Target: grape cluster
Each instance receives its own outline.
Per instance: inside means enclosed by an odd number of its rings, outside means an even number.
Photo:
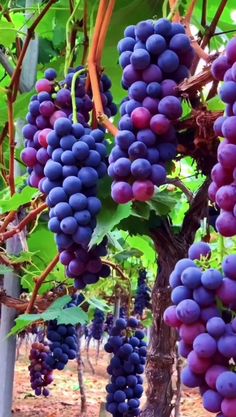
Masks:
[[[76,105],[80,112],[76,115],[81,123],[72,123],[72,113],[71,85],[74,74],[80,67],[69,73],[60,86],[55,81],[56,74],[54,70],[47,70],[45,74],[46,78],[35,83],[38,96],[32,98],[29,108],[31,114],[34,108],[35,120],[28,117],[29,124],[24,127],[23,134],[27,138],[26,147],[22,153],[22,158],[29,168],[29,184],[39,188],[47,197],[47,203],[50,208],[50,219],[48,225],[49,229],[56,234],[56,241],[60,254],[60,262],[66,266],[67,276],[75,279],[75,288],[82,289],[87,285],[98,281],[99,277],[109,277],[110,270],[108,266],[102,265],[100,257],[107,254],[106,239],[89,251],[88,245],[96,224],[96,217],[101,209],[101,203],[97,196],[98,181],[107,173],[106,162],[107,154],[105,134],[102,129],[93,129],[88,128],[89,114],[93,107],[92,100],[85,91],[86,75],[81,75],[76,81],[75,87]],[[113,114],[115,110],[109,89],[111,85],[108,78],[104,74],[101,79],[101,87],[108,98],[109,104],[113,109],[108,110]],[[36,106],[40,112],[41,104],[44,104],[43,116],[45,120],[45,126],[37,125]],[[35,158],[31,159],[32,151],[35,155],[39,153],[46,156],[41,160],[40,170],[37,171],[38,163],[35,164]],[[52,113],[46,111],[47,106],[54,109]]]
[[[144,371],[147,351],[146,344],[143,340],[144,334],[141,330],[137,329],[139,323],[136,319],[131,317],[127,320],[119,318],[116,323],[107,342],[104,347],[106,352],[114,354],[113,355],[107,370],[111,378],[110,383],[106,386],[107,394],[106,407],[107,411],[115,417],[130,416],[138,416],[140,413],[140,401],[143,391],[143,379],[141,375]]]
[[[29,357],[30,363],[29,367],[31,387],[35,391],[35,395],[39,396],[42,395],[46,397],[49,395],[49,391],[46,387],[53,382],[52,368],[48,363],[48,358],[51,358],[50,350],[49,346],[44,342],[40,343],[36,342],[32,344]]]
[[[51,355],[47,357],[46,363],[53,369],[63,370],[68,362],[68,360],[72,360],[76,358],[77,354],[77,334],[75,326],[71,325],[58,325],[57,320],[53,320],[48,323],[47,332],[47,337],[50,343],[49,345],[51,353]]]
[[[67,267],[67,276],[75,279],[75,288],[82,289],[88,284],[97,282],[100,276],[109,276],[109,267],[102,265],[100,257],[106,255],[106,239],[99,245],[88,251],[88,245],[96,224],[96,217],[101,209],[101,203],[97,196],[98,180],[106,174],[106,165],[104,161],[106,154],[106,147],[104,143],[104,132],[99,129],[86,129],[79,123],[73,124],[68,118],[59,118],[54,125],[54,129],[47,137],[48,147],[52,147],[52,159],[48,160],[44,169],[45,176],[42,186],[42,190],[47,196],[47,203],[50,208],[50,219],[48,225],[50,231],[56,233],[56,241],[60,254],[60,262]]]
[[[73,77],[76,72],[83,69],[83,67],[78,67],[75,69],[71,69],[65,79],[60,83],[56,82],[57,72],[53,69],[47,69],[45,72],[45,78],[38,81],[35,87],[38,94],[32,97],[30,102],[26,119],[28,123],[23,127],[23,135],[25,139],[25,148],[22,152],[21,157],[23,161],[27,166],[29,175],[28,183],[33,187],[38,187],[42,192],[41,181],[44,177],[44,166],[49,159],[52,159],[53,146],[47,144],[47,135],[53,130],[56,119],[65,118],[72,120],[72,109],[71,86]],[[75,85],[75,91],[77,114],[77,119],[85,128],[89,128],[90,113],[93,107],[92,95],[85,92],[86,74],[82,74],[77,79]],[[113,98],[110,91],[111,83],[108,77],[102,74],[100,85],[102,93],[101,94],[104,105],[104,111],[108,116],[116,114],[116,106],[113,102]],[[68,176],[76,163],[75,159],[73,163],[69,162],[67,164]],[[67,154],[66,160],[70,159]]]
[[[138,284],[136,295],[135,297],[134,312],[142,317],[144,309],[146,308],[150,308],[150,299],[151,301],[150,293],[150,289],[147,284],[147,273],[145,269],[140,269],[139,271]]]
[[[166,163],[174,159],[177,152],[177,137],[174,122],[182,116],[182,105],[176,89],[178,83],[189,76],[189,70],[195,53],[185,32],[184,26],[178,23],[172,23],[166,19],[160,19],[155,22],[150,20],[140,22],[135,26],[128,26],[124,33],[125,37],[118,44],[119,62],[123,70],[122,86],[128,91],[128,98],[123,101],[120,110],[122,116],[119,123],[119,131],[115,139],[115,145],[110,154],[108,174],[114,179],[112,186],[112,197],[118,204],[123,204],[132,200],[145,201],[149,200],[154,194],[154,186],[160,186],[166,182]]]
[[[218,58],[212,63],[212,73],[215,79],[220,81],[224,81],[220,88],[219,94],[221,99],[226,105],[225,116],[219,117],[214,124],[214,130],[217,135],[224,138],[224,141],[219,144],[217,155],[218,162],[213,168],[211,174],[212,182],[209,188],[209,197],[221,210],[220,214],[216,221],[216,227],[219,233],[227,238],[236,235],[236,187],[235,183],[236,175],[236,132],[235,128],[236,118],[236,56],[235,52],[236,44],[236,37],[227,45],[225,55]]]
[[[105,317],[104,312],[98,309],[95,310],[95,311],[91,329],[91,336],[96,340],[100,341],[102,338],[104,330],[104,323]]]
[[[205,259],[204,265],[210,262],[211,250],[208,244],[201,242],[191,246],[189,250],[189,258],[179,260],[170,276],[170,285],[172,289],[171,299],[174,305],[167,308],[164,314],[164,319],[167,324],[178,329],[180,340],[178,344],[179,354],[187,359],[187,366],[182,373],[182,383],[191,388],[199,387],[202,396],[204,409],[214,413],[221,412],[226,417],[236,417],[236,375],[234,371],[234,366],[236,354],[236,319],[232,319],[236,306],[235,300],[236,288],[236,255],[230,255],[225,258],[222,264],[223,273],[216,269],[211,268],[203,270],[198,266],[196,260]],[[222,312],[219,308],[219,300],[222,305]]]
[[[113,314],[109,313],[108,313],[105,320],[104,332],[105,332],[109,334],[110,334],[111,331],[114,325],[114,318]]]

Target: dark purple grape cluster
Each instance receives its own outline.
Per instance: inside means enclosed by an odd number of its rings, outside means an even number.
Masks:
[[[178,329],[180,340],[178,344],[179,354],[187,359],[187,365],[182,372],[182,383],[191,388],[199,387],[205,409],[225,417],[236,417],[236,376],[233,365],[236,357],[236,319],[234,318],[236,309],[236,255],[230,255],[225,258],[222,264],[222,272],[212,268],[207,269],[206,264],[210,262],[211,250],[208,244],[201,242],[192,245],[189,250],[189,258],[179,260],[170,276],[170,285],[172,289],[171,299],[174,305],[167,308],[164,315],[164,319],[167,324]],[[203,258],[204,269],[196,265]],[[220,311],[219,305],[223,305]]]
[[[123,306],[120,307],[119,316],[120,318],[127,319],[127,308]]]
[[[47,358],[46,362],[50,367],[52,369],[63,370],[68,362],[68,361],[76,358],[78,345],[77,340],[77,334],[76,327],[72,325],[68,325],[58,324],[57,320],[53,320],[48,323],[47,332],[47,337],[50,343],[49,344],[51,355]]]
[[[236,235],[236,186],[235,182],[236,178],[236,131],[235,127],[236,123],[236,55],[235,51],[236,47],[236,37],[227,44],[225,54],[216,59],[212,65],[212,73],[215,79],[219,81],[224,81],[220,88],[219,93],[221,99],[226,105],[225,115],[217,119],[214,124],[214,130],[217,135],[224,138],[224,141],[219,144],[217,156],[218,162],[213,168],[211,174],[212,182],[209,188],[209,198],[222,210],[216,221],[216,228],[219,233],[226,237],[231,237]]]
[[[114,315],[110,313],[108,313],[105,320],[104,331],[105,332],[109,334],[110,334],[111,331],[114,325]]]
[[[94,316],[91,328],[91,336],[96,340],[100,341],[102,338],[104,331],[104,325],[105,317],[104,312],[98,309],[95,309]]]
[[[177,152],[177,137],[174,122],[180,118],[182,114],[181,100],[176,90],[177,84],[189,76],[189,70],[194,57],[194,52],[189,39],[185,32],[184,26],[178,23],[172,23],[166,19],[160,19],[156,21],[149,20],[140,22],[135,26],[128,26],[124,31],[125,38],[118,43],[119,61],[123,71],[122,85],[128,92],[128,98],[123,101],[120,110],[122,116],[119,123],[119,131],[115,139],[115,145],[111,152],[109,159],[110,166],[108,172],[114,181],[112,187],[112,198],[119,204],[124,204],[132,200],[143,201],[150,200],[154,193],[154,186],[160,186],[166,182],[166,163],[174,159]]]
[[[115,417],[132,416],[138,416],[140,413],[140,401],[143,391],[143,379],[141,375],[144,371],[145,367],[147,351],[146,342],[143,340],[145,336],[143,332],[138,329],[139,321],[131,316],[128,320],[121,318],[117,320],[115,325],[107,342],[104,347],[106,352],[113,354],[109,365],[107,369],[108,373],[111,377],[110,383],[106,387],[107,393],[106,406],[106,410]]]
[[[31,387],[35,392],[35,395],[39,396],[42,395],[46,397],[49,395],[49,391],[46,387],[53,382],[52,368],[47,361],[51,356],[50,349],[48,345],[44,342],[40,343],[36,342],[32,344],[29,357],[30,363],[29,367]]]
[[[150,293],[150,289],[147,284],[147,273],[145,269],[140,269],[139,271],[138,284],[136,293],[135,297],[134,310],[135,314],[138,314],[141,318],[143,314],[143,313],[146,308],[150,308],[151,304],[150,303],[151,298]]]

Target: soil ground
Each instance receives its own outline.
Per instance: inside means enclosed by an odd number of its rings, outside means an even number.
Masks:
[[[80,411],[80,394],[77,376],[77,366],[74,360],[69,364],[63,372],[56,371],[54,381],[50,386],[51,394],[48,398],[40,397],[35,397],[30,387],[28,372],[28,352],[24,345],[21,349],[20,356],[16,364],[16,375],[14,391],[14,417],[82,417]],[[93,375],[86,359],[85,352],[82,352],[84,363],[84,383],[87,399],[87,410],[83,417],[100,417],[100,406],[105,398],[105,386],[108,381],[108,376],[106,372],[107,363],[109,358],[105,352],[101,351],[99,355],[98,363],[96,364],[96,350],[91,346],[90,353],[90,358],[95,370],[95,374]],[[190,390],[184,389],[182,393],[180,417],[209,417],[213,415],[208,413],[203,409],[201,399],[197,390]]]

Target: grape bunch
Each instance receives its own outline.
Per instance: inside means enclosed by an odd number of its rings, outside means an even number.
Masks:
[[[177,136],[174,124],[182,115],[182,106],[176,88],[179,83],[189,76],[189,69],[194,57],[194,52],[189,39],[185,32],[184,26],[178,23],[172,23],[166,19],[160,19],[156,21],[149,20],[140,22],[135,26],[128,26],[124,32],[125,37],[118,42],[119,62],[123,70],[122,86],[128,91],[128,97],[123,102],[120,109],[121,117],[119,124],[119,131],[115,139],[115,145],[109,157],[109,166],[108,173],[114,181],[112,185],[112,198],[119,204],[124,204],[132,200],[143,201],[150,200],[154,193],[154,186],[160,186],[166,182],[166,164],[175,158],[177,151]]]
[[[105,322],[104,331],[109,334],[110,334],[111,331],[114,325],[114,315],[110,313],[108,313],[106,317]]]
[[[236,235],[236,187],[235,183],[236,175],[236,132],[235,128],[236,118],[236,55],[235,51],[236,45],[236,37],[227,44],[225,55],[221,56],[214,61],[212,65],[212,73],[215,79],[219,81],[224,81],[220,88],[219,93],[221,99],[226,105],[225,115],[217,119],[214,124],[214,130],[217,135],[225,138],[218,147],[217,156],[218,162],[213,168],[211,174],[212,182],[209,188],[209,198],[222,210],[216,221],[216,227],[219,233],[227,238]]]
[[[107,173],[106,163],[107,153],[104,129],[90,129],[87,124],[89,113],[93,107],[92,100],[85,91],[86,76],[82,75],[76,80],[75,89],[77,107],[80,111],[77,116],[81,123],[72,123],[72,116],[71,83],[76,70],[72,70],[61,84],[62,88],[55,92],[59,87],[52,75],[51,70],[46,70],[45,76],[51,78],[41,80],[36,83],[38,95],[31,103],[37,102],[40,109],[39,99],[42,98],[42,103],[54,106],[54,111],[49,118],[44,111],[45,127],[37,126],[37,120],[30,120],[30,124],[25,126],[23,130],[24,136],[28,138],[25,149],[22,153],[22,159],[29,167],[28,155],[35,152],[34,146],[39,149],[36,151],[47,156],[41,160],[40,171],[37,175],[37,182],[31,181],[35,176],[35,160],[32,160],[32,167],[29,168],[30,172],[29,183],[33,186],[38,186],[41,191],[47,195],[47,203],[50,208],[50,219],[48,225],[50,231],[56,233],[56,241],[60,254],[60,262],[66,266],[67,276],[75,279],[75,288],[82,289],[88,284],[97,282],[100,277],[109,277],[110,270],[108,266],[102,264],[100,257],[107,255],[106,238],[97,246],[89,250],[88,245],[96,224],[96,217],[101,209],[101,203],[97,196],[98,181]],[[107,95],[111,94],[109,90],[110,86],[108,77],[102,76],[103,89]],[[40,140],[34,145],[35,136],[40,136]],[[31,132],[31,143],[28,143],[30,136],[27,131]],[[109,102],[112,106],[112,95]],[[30,103],[30,112],[33,107]]]
[[[142,317],[144,309],[146,308],[150,308],[150,299],[151,301],[150,293],[150,289],[147,284],[147,273],[145,269],[140,269],[139,271],[138,284],[136,295],[135,297],[134,312]]]
[[[53,382],[52,367],[48,364],[48,360],[51,356],[50,349],[48,345],[44,342],[40,343],[36,342],[32,344],[29,357],[30,363],[29,367],[31,387],[35,392],[35,395],[39,396],[42,395],[46,397],[49,395],[49,391],[46,387]]]
[[[191,246],[189,250],[189,257],[178,261],[170,277],[170,285],[172,289],[171,298],[174,305],[167,308],[164,314],[164,319],[167,324],[178,329],[180,340],[178,344],[179,354],[187,359],[187,366],[182,372],[182,383],[191,388],[199,387],[205,409],[214,413],[220,413],[225,417],[236,417],[236,375],[234,371],[234,366],[236,355],[236,321],[234,317],[236,309],[236,255],[229,255],[223,261],[221,270],[206,267],[210,262],[211,250],[208,244],[201,242]],[[205,269],[201,268],[197,262],[204,258]],[[223,305],[220,311],[219,305]]]
[[[46,362],[50,367],[52,369],[63,370],[68,362],[68,360],[72,360],[76,358],[77,354],[77,346],[78,348],[77,339],[77,334],[75,326],[69,325],[58,324],[57,320],[53,320],[48,323],[47,332],[47,337],[50,343],[49,344],[51,355],[47,358]]]
[[[113,354],[109,365],[107,369],[108,373],[111,377],[110,383],[106,387],[107,393],[106,406],[106,410],[115,417],[130,416],[138,416],[140,413],[140,401],[143,391],[143,379],[141,375],[144,371],[147,352],[146,344],[143,340],[145,334],[137,328],[139,323],[135,318],[132,317],[127,320],[119,318],[116,323],[107,342],[104,347],[106,352]]]
[[[104,323],[105,317],[104,312],[96,308],[91,328],[91,336],[96,340],[100,341],[102,338],[104,330]]]
[[[52,131],[56,120],[65,117],[72,121],[72,108],[71,85],[74,74],[78,71],[83,70],[81,66],[71,70],[60,84],[56,79],[58,73],[53,69],[47,69],[45,72],[45,78],[38,81],[35,87],[38,94],[33,96],[30,102],[26,119],[28,123],[23,127],[23,135],[25,139],[25,147],[21,154],[21,158],[28,168],[29,177],[27,182],[33,187],[38,187],[42,192],[41,181],[44,177],[44,167],[47,161],[52,158],[52,147],[47,145],[47,134]],[[85,87],[87,75],[82,73],[77,79],[75,85],[75,91],[77,114],[77,119],[85,128],[89,128],[90,114],[93,108],[92,95],[86,93]],[[101,78],[100,87],[105,112],[108,116],[115,115],[117,111],[110,91],[111,83],[108,77],[104,74]],[[74,163],[68,163],[70,170]]]

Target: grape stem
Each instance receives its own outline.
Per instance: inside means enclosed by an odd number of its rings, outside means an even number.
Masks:
[[[221,0],[221,1],[216,11],[215,15],[212,20],[209,26],[210,27],[206,27],[205,33],[202,40],[200,47],[203,49],[208,45],[211,39],[214,35],[218,22],[225,7],[227,3],[227,0]],[[198,55],[199,56],[195,57],[192,67],[192,72],[193,74],[196,70],[199,60],[200,56]]]
[[[71,43],[71,36],[70,38],[71,31],[70,29],[73,24],[73,20],[77,10],[80,4],[80,0],[76,0],[76,4],[72,12],[67,21],[66,26],[66,52],[65,57],[64,74],[65,78],[72,61],[72,55],[73,53]]]
[[[0,164],[2,164],[1,175],[6,185],[8,182],[7,174],[6,171],[5,166],[5,161],[3,147],[3,143],[6,137],[8,130],[8,122],[6,122],[1,133],[0,138]]]
[[[104,113],[101,97],[99,85],[98,74],[102,52],[105,42],[107,33],[111,19],[113,10],[115,5],[115,0],[110,0],[109,5],[107,0],[101,0],[100,2],[96,20],[94,33],[93,37],[93,41],[91,47],[88,59],[88,67],[89,75],[86,88],[88,89],[90,82],[93,95],[95,111],[96,111],[96,117],[99,123],[103,125],[113,136],[117,136],[118,130],[116,127],[108,118]]]
[[[190,26],[191,19],[194,11],[195,5],[196,7],[197,0],[192,0],[190,4],[190,6],[186,14],[185,18],[182,19],[182,21],[186,27],[186,32],[190,39],[193,47],[195,50],[195,51],[199,58],[203,59],[204,61],[208,62],[210,57],[198,43],[196,39],[194,39],[194,38],[191,31]]]
[[[83,46],[83,50],[82,65],[85,65],[87,58],[89,46],[88,26],[88,1],[86,0],[84,0],[84,6],[83,25],[83,31],[84,35]]]
[[[100,31],[99,36],[98,42],[96,50],[95,61],[97,65],[98,70],[99,69],[101,64],[102,53],[104,48],[105,43],[107,34],[111,20],[116,1],[117,0],[110,0],[104,17]]]
[[[116,264],[111,261],[103,259],[102,262],[105,265],[107,265],[114,269],[125,281],[129,281],[129,279],[125,274],[119,265]]]
[[[78,71],[73,75],[72,81],[71,88],[72,106],[73,112],[73,123],[78,123],[77,113],[76,98],[76,90],[75,92],[76,86],[76,81],[82,74],[86,73],[87,69],[82,69]]]
[[[193,200],[193,194],[185,185],[179,178],[173,178],[175,179],[170,178],[167,178],[167,183],[172,184],[179,188],[186,196],[189,203],[191,204]]]
[[[224,239],[222,235],[219,235],[219,248],[220,256],[221,264],[222,264],[224,256],[225,248],[224,243]]]
[[[42,212],[48,208],[46,203],[43,203],[43,204],[39,206],[28,214],[18,225],[10,230],[0,234],[0,242],[3,242],[10,238],[19,233],[26,227],[29,222],[36,218],[38,214]],[[15,216],[15,212],[11,212],[7,217],[8,217],[7,221],[9,221],[9,219],[13,220],[14,216]]]
[[[168,17],[174,22],[180,22],[180,15],[178,9],[178,8],[180,1],[178,0],[169,0],[170,10],[170,15]]]
[[[59,254],[57,254],[47,267],[42,273],[38,279],[35,279],[35,286],[29,303],[26,309],[25,314],[30,313],[33,308],[38,292],[41,286],[47,277],[57,264],[59,260]]]

